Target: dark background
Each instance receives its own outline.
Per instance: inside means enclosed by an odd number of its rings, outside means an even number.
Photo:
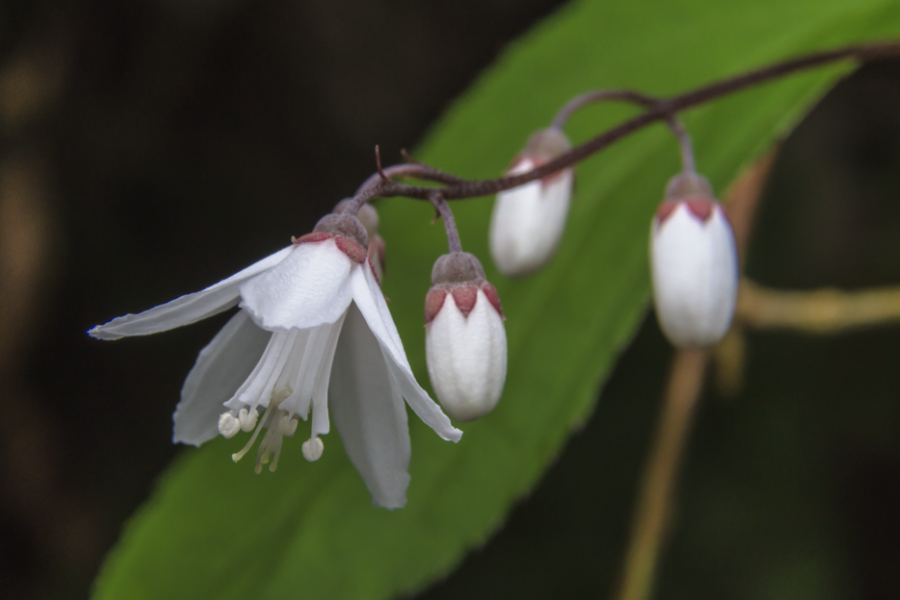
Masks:
[[[171,416],[184,377],[200,349],[223,323],[216,319],[166,334],[108,345],[87,338],[85,329],[123,313],[149,307],[219,280],[302,233],[373,171],[372,147],[378,143],[387,162],[417,142],[427,126],[508,42],[561,2],[544,0],[266,2],[197,0],[32,2],[0,2],[0,499],[0,587],[7,598],[82,598],[127,517],[151,494],[154,480],[179,450],[171,444]],[[660,585],[659,598],[898,598],[900,591],[900,334],[894,327],[825,338],[782,333],[750,333],[745,385],[736,396],[707,392],[698,416]],[[900,274],[900,64],[884,63],[867,67],[839,86],[783,146],[766,196],[746,270],[761,283],[794,289],[833,285],[851,288],[897,283]],[[669,353],[651,315],[609,382],[593,419],[572,441],[535,493],[512,512],[507,528],[424,598],[528,598],[609,596],[620,565],[639,471],[650,439]]]

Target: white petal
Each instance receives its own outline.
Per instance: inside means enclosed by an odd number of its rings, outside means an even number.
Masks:
[[[726,333],[732,319],[736,301],[738,274],[736,247],[732,231],[719,206],[715,207],[709,219],[705,223],[695,216],[681,203],[660,226],[655,218],[651,238],[651,255],[655,305],[661,327],[672,342],[679,347],[703,347],[715,343]]]
[[[233,411],[237,411],[244,407],[255,408],[259,406],[268,407],[274,383],[280,374],[284,365],[290,356],[294,340],[290,333],[278,331],[272,334],[266,347],[253,370],[229,400],[224,405]]]
[[[303,329],[334,322],[344,314],[351,300],[351,294],[347,284],[351,272],[360,266],[337,248],[333,238],[322,242],[305,243],[296,247],[291,254],[275,268],[243,284],[240,289],[241,307],[248,311],[259,326],[269,330]]]
[[[329,433],[330,427],[328,405],[328,390],[338,341],[347,312],[343,317],[331,327],[326,345],[323,351],[323,357],[317,373],[312,393],[313,418],[311,428],[311,437]]]
[[[257,327],[244,311],[239,311],[200,353],[194,366],[187,377],[181,392],[181,398],[174,415],[174,442],[198,445],[214,437],[218,433],[217,425],[220,414],[224,411],[223,403],[228,400],[253,369],[267,344],[271,334]]]
[[[138,314],[129,314],[116,318],[105,324],[94,327],[87,333],[98,339],[115,339],[127,336],[147,335],[167,330],[192,323],[226,310],[237,303],[240,285],[246,280],[276,266],[291,253],[293,245],[271,255],[230,277],[216,284],[198,292],[182,296],[174,300]]]
[[[409,475],[410,445],[406,413],[401,394],[391,380],[378,342],[358,309],[350,306],[338,343],[332,371],[330,396],[331,413],[348,455],[369,488],[374,504],[390,508],[399,508],[405,506]]]
[[[420,418],[445,440],[458,442],[462,435],[461,431],[452,426],[450,420],[415,380],[397,331],[378,284],[370,268],[366,267],[354,273],[351,277],[351,284],[353,291],[353,300],[381,347],[395,381],[407,402]]]
[[[507,276],[522,276],[533,272],[545,264],[552,256],[562,238],[564,232],[570,201],[574,173],[569,168],[545,184],[539,180],[497,194],[490,225],[490,246],[492,258],[500,271]],[[534,164],[529,160],[524,160],[508,173],[517,174],[531,170]]]
[[[426,327],[426,348],[428,369],[433,388],[442,406],[455,420],[468,421],[484,416],[495,408],[501,396],[505,380],[507,363],[507,344],[504,326],[501,317],[482,291],[478,290],[475,305],[467,317],[463,315],[456,305],[453,295],[448,293],[441,309],[433,320]]]

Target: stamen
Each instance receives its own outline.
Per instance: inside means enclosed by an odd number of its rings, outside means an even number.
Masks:
[[[227,439],[229,439],[233,437],[241,430],[242,426],[241,422],[230,412],[226,412],[220,415],[218,423],[218,432]]]
[[[259,415],[257,408],[253,407],[249,412],[245,407],[241,409],[238,414],[238,418],[240,425],[240,429],[246,432],[252,431],[256,426]]]
[[[269,419],[271,410],[266,409],[255,430],[251,438],[242,450],[231,455],[234,462],[238,462],[247,453],[254,443],[260,432]]]
[[[324,449],[324,442],[317,436],[311,438],[302,444],[302,452],[307,461],[312,462],[316,461],[322,456]]]
[[[292,418],[288,415],[281,416],[279,423],[280,427],[281,435],[291,437],[295,434],[298,426],[298,420],[296,417]]]
[[[272,423],[259,447],[257,455],[257,461],[254,470],[257,474],[261,473],[263,464],[269,463],[270,455],[274,455],[274,459],[269,467],[270,472],[274,472],[277,467],[278,460],[282,446],[283,439],[281,434],[280,419],[279,422]]]

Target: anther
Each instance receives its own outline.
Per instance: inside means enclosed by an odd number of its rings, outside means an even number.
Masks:
[[[316,461],[322,456],[324,449],[324,442],[317,436],[311,438],[302,444],[302,452],[307,461],[312,462]]]
[[[279,423],[281,435],[289,437],[292,437],[296,431],[298,426],[298,420],[296,417],[292,418],[288,415],[285,415],[280,418]]]
[[[239,409],[238,418],[240,425],[240,429],[246,432],[252,431],[256,426],[259,414],[255,406],[249,411],[245,408]]]
[[[220,415],[218,423],[218,432],[227,439],[234,437],[241,429],[241,424],[231,412],[226,412]]]

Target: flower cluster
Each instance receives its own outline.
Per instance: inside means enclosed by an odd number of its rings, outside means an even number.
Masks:
[[[423,189],[445,223],[450,252],[438,258],[432,272],[432,286],[425,296],[425,329],[428,372],[439,406],[416,381],[379,285],[385,273],[385,241],[379,236],[379,216],[368,203],[392,175],[424,175],[446,182],[459,180],[419,164],[391,167],[366,182],[355,197],[343,201],[308,234],[293,240],[292,245],[205,289],[135,315],[127,314],[88,331],[96,339],[110,339],[151,334],[189,324],[237,306],[237,312],[201,353],[186,380],[174,416],[174,442],[199,445],[219,435],[229,439],[241,433],[250,434],[242,449],[231,455],[237,462],[257,444],[255,471],[276,470],[285,439],[295,436],[301,419],[311,421],[309,438],[300,445],[303,456],[312,463],[322,457],[332,419],[340,433],[346,452],[367,485],[375,504],[390,508],[403,507],[409,482],[410,443],[406,404],[443,439],[456,442],[463,436],[446,415],[463,422],[487,416],[499,405],[507,373],[507,339],[499,296],[476,257],[462,250],[451,211],[438,188]],[[682,127],[671,117],[669,123],[681,143],[684,168],[670,183],[652,224],[650,251],[656,308],[662,330],[679,347],[703,347],[717,342],[728,330],[735,307],[738,273],[734,236],[724,211],[714,199],[708,182],[694,172],[690,141]],[[499,271],[510,278],[530,275],[548,263],[563,238],[574,179],[572,167],[554,165],[571,147],[561,128],[570,113],[588,101],[627,98],[646,105],[648,101],[634,94],[599,91],[576,98],[560,112],[552,127],[534,133],[506,174],[528,182],[497,194],[490,229],[490,250]],[[526,177],[538,168],[543,177]]]

